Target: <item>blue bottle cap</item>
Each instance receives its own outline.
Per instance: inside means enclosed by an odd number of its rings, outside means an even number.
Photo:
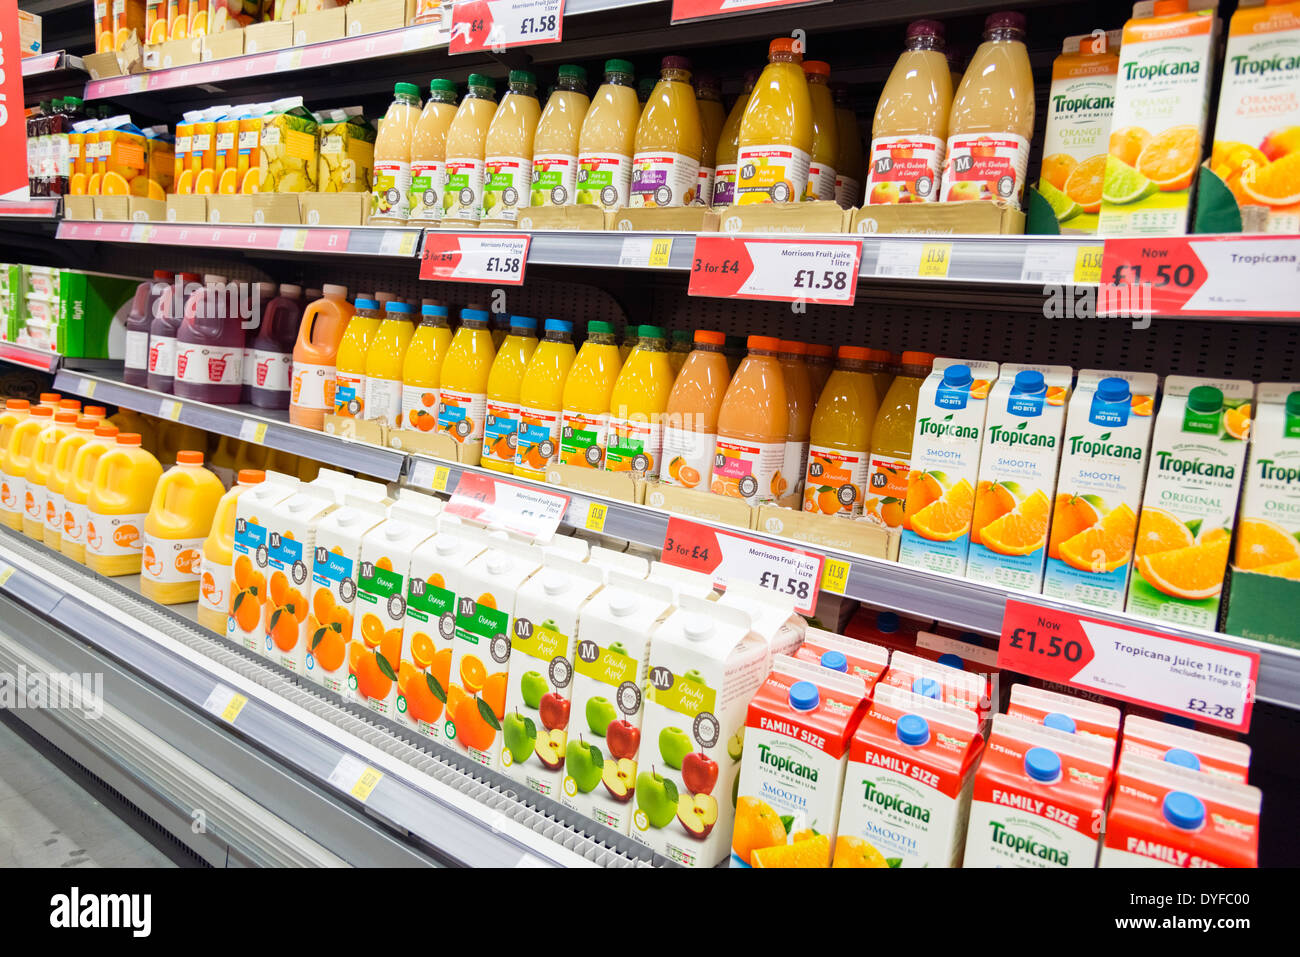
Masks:
[[[488,314],[485,310],[466,308],[461,309],[461,321],[472,321],[488,323]]]
[[[1185,749],[1178,748],[1174,748],[1167,751],[1164,756],[1164,761],[1182,767],[1198,771],[1201,769],[1201,763],[1197,755]]]
[[[1043,720],[1043,726],[1071,734],[1076,733],[1076,724],[1072,718],[1065,714],[1058,712],[1054,712],[1046,715]]]
[[[421,313],[425,316],[432,316],[445,318],[449,315],[447,306],[432,304],[427,304],[422,306]]]
[[[973,376],[969,366],[962,364],[955,364],[947,367],[944,371],[942,383],[945,387],[956,389],[969,387],[973,381]]]
[[[409,304],[401,301],[391,300],[385,304],[385,311],[405,315],[413,313],[413,307]]]
[[[573,325],[571,321],[556,319],[545,319],[544,330],[547,332],[556,332],[571,333]]]
[[[918,695],[936,700],[941,700],[941,687],[938,681],[933,678],[925,677],[921,677],[914,680],[911,690]]]
[[[1189,831],[1196,830],[1203,824],[1206,814],[1204,804],[1195,796],[1186,792],[1172,791],[1166,795],[1163,804],[1163,813],[1166,820],[1175,827]]]
[[[510,317],[510,324],[511,328],[518,328],[530,330],[536,330],[537,322],[535,318],[515,315]]]
[[[354,307],[359,310],[361,309],[374,310],[378,309],[378,304],[376,300],[358,298],[354,302]]]
[[[1034,370],[1022,370],[1016,374],[1012,389],[1012,394],[1036,394],[1044,391],[1046,387],[1042,373]]]
[[[959,669],[963,668],[964,662],[958,655],[951,653],[944,653],[937,659],[937,663]]]
[[[831,650],[824,653],[821,657],[819,662],[822,667],[835,671],[847,673],[848,667],[847,659],[843,653],[835,650]]]
[[[1115,377],[1108,377],[1100,380],[1096,388],[1096,394],[1102,401],[1111,402],[1130,401],[1131,395],[1128,382],[1121,378]]]
[[[1052,783],[1059,779],[1061,772],[1061,760],[1057,753],[1047,748],[1037,746],[1029,748],[1026,752],[1024,760],[1025,771],[1033,780],[1045,783]]]
[[[928,722],[921,716],[913,714],[908,714],[899,718],[896,729],[896,736],[901,742],[910,746],[918,746],[923,745],[929,741],[930,737]]]
[[[898,631],[900,623],[899,617],[895,612],[889,611],[882,611],[877,614],[876,625],[877,630],[884,633],[893,633]]]
[[[819,688],[810,681],[796,681],[789,690],[789,703],[795,710],[803,712],[810,711],[818,707],[820,700]]]

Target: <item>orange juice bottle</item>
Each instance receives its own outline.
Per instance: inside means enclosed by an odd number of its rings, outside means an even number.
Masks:
[[[584,118],[579,138],[577,201],[579,205],[597,205],[610,210],[628,205],[636,131],[640,109],[634,83],[633,65],[625,59],[606,60],[604,82],[598,89]]]
[[[93,571],[108,576],[135,575],[141,572],[142,530],[162,468],[157,459],[141,447],[139,434],[119,433],[114,446],[101,456],[96,464],[87,505],[88,517],[86,528],[86,564]]]
[[[811,393],[815,400],[820,397],[822,390],[832,371],[833,365],[833,351],[830,346],[821,344],[809,344],[805,356],[805,365],[809,376]]]
[[[334,415],[350,418],[365,418],[366,368],[370,346],[383,320],[383,308],[377,300],[366,297],[358,297],[355,302],[355,313],[348,322],[337,350],[333,394]]]
[[[485,161],[483,201],[483,219],[514,223],[520,210],[530,205],[535,134],[541,110],[536,94],[536,80],[531,72],[524,70],[510,70],[508,92],[503,96],[490,124],[484,143]]]
[[[144,523],[140,586],[141,594],[161,604],[181,604],[197,601],[200,594],[201,554],[207,537],[211,531],[217,506],[224,495],[224,489],[216,475],[203,466],[204,457],[201,451],[183,450],[177,455],[177,463],[157,481],[149,511]]]
[[[738,146],[736,200],[738,205],[799,201],[806,189],[813,145],[813,110],[807,82],[801,66],[802,55],[792,37],[778,37],[769,44],[769,60],[751,94],[742,119]]]
[[[533,352],[520,385],[518,426],[514,465],[515,474],[538,480],[545,480],[545,468],[558,456],[565,384],[576,355],[572,340],[572,323],[566,320],[548,319],[544,325],[544,337]]]
[[[715,151],[715,165],[714,185],[711,197],[711,205],[716,208],[734,204],[737,173],[737,159],[741,122],[752,91],[759,77],[759,71],[752,70],[745,75],[744,89],[737,98],[721,129]]]
[[[452,339],[440,374],[437,428],[463,446],[481,446],[487,402],[487,382],[495,355],[489,328],[489,316],[485,310],[465,308],[461,310],[461,324]]]
[[[699,73],[695,79],[695,93],[700,120],[702,144],[696,199],[702,205],[711,206],[716,172],[718,144],[727,115],[722,104],[721,93],[717,79],[711,74]]]
[[[334,394],[337,356],[340,342],[355,312],[352,304],[347,302],[347,286],[324,284],[323,297],[310,303],[305,310],[294,352],[290,415],[290,422],[319,430],[323,427],[324,414],[335,409]]]
[[[665,412],[661,459],[668,463],[660,478],[663,483],[688,488],[709,488],[717,436],[718,417],[731,375],[723,349],[725,335],[711,330],[697,330],[694,335],[694,348],[687,358],[672,387]]]
[[[88,522],[88,511],[87,504],[95,468],[100,457],[116,444],[117,426],[110,423],[103,423],[94,430],[91,438],[78,449],[71,464],[69,476],[63,484],[63,515],[61,521],[60,551],[65,555],[79,562],[85,562],[86,527]]]
[[[587,326],[587,336],[566,377],[562,399],[562,421],[559,459],[562,464],[603,470],[610,408],[610,398],[622,364],[612,325],[602,321],[590,321]]]
[[[0,522],[11,528],[20,529],[21,524],[23,489],[21,479],[16,479],[11,471],[9,461],[9,445],[14,429],[28,417],[31,407],[29,400],[15,399],[7,399],[4,410],[0,414]]]
[[[839,153],[839,137],[834,105],[829,85],[830,65],[823,61],[805,61],[802,66],[806,77],[812,107],[813,125],[813,143],[807,185],[802,198],[806,201],[819,200],[831,201],[835,199],[836,164]]]
[[[784,375],[789,413],[788,435],[781,477],[774,490],[778,499],[801,493],[807,461],[811,422],[814,412],[815,400],[811,390],[811,383],[803,359],[807,346],[802,342],[782,340],[779,349],[779,357]]]
[[[26,480],[22,529],[25,535],[37,541],[44,541],[45,513],[47,501],[47,483],[53,467],[54,452],[59,442],[74,430],[79,414],[69,409],[54,412],[53,421],[41,429],[32,445],[31,455],[26,472]]]
[[[933,364],[934,356],[925,352],[907,351],[902,354],[900,370],[881,399],[871,432],[871,454],[863,507],[864,516],[869,520],[891,528],[906,524],[905,505],[918,402],[919,391]]]
[[[619,347],[620,359],[625,364],[639,342],[639,333],[640,325],[629,324],[625,326],[623,333],[624,337],[622,342]]]
[[[609,471],[631,471],[648,478],[657,478],[660,471],[662,447],[662,419],[673,385],[673,375],[665,347],[663,328],[642,324],[638,343],[621,370],[611,395],[611,409],[605,467]]]
[[[862,139],[857,117],[850,105],[847,86],[836,84],[831,87],[837,128],[838,152],[835,167],[835,200],[843,209],[857,207],[860,201],[865,163]]]
[[[364,414],[365,419],[383,421],[389,428],[397,428],[401,426],[403,369],[406,350],[414,332],[414,308],[405,302],[394,300],[386,303],[384,316],[371,341],[366,354]]]
[[[536,320],[530,317],[511,316],[509,331],[495,357],[488,377],[484,443],[481,464],[490,469],[511,474],[514,470],[520,411],[520,391],[523,378],[538,341],[536,337]]]
[[[404,358],[402,374],[402,428],[426,432],[436,427],[441,372],[453,335],[448,322],[448,308],[439,304],[424,304],[421,308],[422,318],[411,339]]]
[[[690,205],[695,199],[703,143],[699,112],[690,82],[690,63],[685,57],[667,56],[661,62],[661,77],[647,101],[636,129],[629,206],[634,207],[664,207]]]
[[[446,179],[443,220],[477,225],[483,215],[483,201],[485,173],[485,146],[488,129],[497,110],[494,81],[482,74],[471,74],[467,80],[468,88],[446,132],[445,161]]]
[[[61,550],[62,530],[65,510],[64,503],[64,491],[70,478],[76,453],[85,443],[93,438],[94,431],[100,424],[99,420],[84,416],[77,420],[75,427],[55,447],[51,469],[46,483],[45,524],[44,543],[53,550]]]
[[[842,345],[838,351],[838,361],[819,397],[811,424],[811,436],[802,508],[807,512],[852,517],[860,514],[867,480],[873,425],[877,411],[876,396],[868,366],[870,349]]]
[[[690,331],[680,329],[671,331],[671,343],[668,354],[674,377],[679,374],[692,350],[692,337]]]
[[[885,350],[868,348],[868,371],[871,375],[877,400],[882,400],[887,393],[894,377],[894,373],[889,353]]]
[[[773,337],[749,336],[747,342],[749,351],[732,377],[719,412],[718,429],[710,488],[715,493],[744,499],[750,506],[776,501],[789,431],[789,409],[784,376],[778,356],[781,341]]]

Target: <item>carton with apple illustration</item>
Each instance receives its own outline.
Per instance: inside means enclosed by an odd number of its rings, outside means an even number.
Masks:
[[[717,597],[712,577],[704,573],[667,564],[660,561],[651,561],[648,580],[664,584],[671,588],[675,599],[684,595],[702,599],[711,599]]]
[[[812,663],[782,655],[775,658],[772,669],[748,705],[745,733],[749,756],[740,769],[730,861],[732,867],[830,867],[851,740],[867,703],[867,686],[860,677],[839,674]]]
[[[267,542],[273,507],[296,492],[299,487],[298,479],[278,473],[267,472],[265,481],[246,491],[237,501],[232,553],[232,581],[230,613],[227,624],[227,638],[240,644],[248,651],[263,655],[265,610],[268,601],[269,557]]]
[[[602,569],[548,552],[542,570],[523,584],[516,598],[502,732],[501,765],[508,776],[540,794],[560,800],[561,784],[573,779],[575,787],[589,791],[599,784],[605,761],[615,762],[602,739],[614,717],[613,711],[588,706],[585,712],[571,712],[575,648],[582,609],[603,583]]]
[[[1129,713],[1125,717],[1120,754],[1121,762],[1130,755],[1157,761],[1166,761],[1221,779],[1246,784],[1252,750],[1244,743]]]
[[[795,658],[817,664],[822,667],[863,679],[868,696],[888,666],[890,651],[885,647],[845,637],[822,629],[809,627],[804,634],[803,643],[792,653]]]
[[[1108,743],[1112,751],[1118,741],[1120,713],[1116,707],[1024,684],[1017,684],[1012,687],[1006,713],[1020,719]]]

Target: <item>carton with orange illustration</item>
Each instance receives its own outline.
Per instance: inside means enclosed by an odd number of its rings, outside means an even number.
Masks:
[[[1043,594],[1104,610],[1123,609],[1148,460],[1158,377],[1153,374],[1081,370],[1069,404],[1044,574]]]
[[[1247,783],[1251,754],[1251,748],[1243,742],[1174,725],[1129,713],[1125,718],[1119,759],[1131,756],[1166,762],[1197,771],[1213,777],[1243,784]]]
[[[1216,627],[1244,468],[1251,423],[1253,384],[1240,380],[1204,380],[1174,375],[1165,381],[1161,409],[1156,419],[1126,610],[1182,625],[1212,630]],[[1253,536],[1260,529],[1253,527],[1242,532]]]
[[[966,578],[1033,593],[1040,591],[1047,548],[1047,538],[1061,450],[1066,404],[1073,372],[1068,366],[1030,366],[1003,363],[1000,377],[990,393],[972,519]]]
[[[233,549],[231,602],[226,636],[254,653],[264,654],[264,606],[268,603],[269,555],[267,540],[274,506],[295,493],[299,486],[297,479],[275,472],[267,472],[264,481],[242,494],[237,500]]]
[[[193,175],[185,175],[189,169],[189,160],[192,149],[194,122],[202,111],[187,111],[175,125],[173,176],[174,191],[178,194],[192,194],[194,190]]]
[[[849,638],[818,628],[809,628],[805,631],[803,642],[792,653],[795,658],[814,663],[833,671],[838,671],[863,680],[867,695],[871,693],[877,682],[888,666],[890,651],[885,647]]]
[[[998,363],[939,358],[920,388],[898,562],[927,570],[959,575],[965,572],[990,387],[998,378]]]
[[[98,134],[95,170],[99,175],[96,195],[136,196],[164,200],[166,191],[163,183],[151,177],[148,159],[148,141],[144,133],[132,123],[129,117],[123,115],[112,119]]]
[[[263,654],[277,664],[296,674],[305,673],[306,647],[311,637],[308,633],[310,574],[314,562],[315,528],[338,504],[330,490],[313,484],[301,485],[298,492],[272,507],[267,525],[267,599],[263,608],[264,641]]]
[[[213,167],[215,183],[214,193],[222,194],[231,194],[239,192],[240,177],[238,167],[239,122],[246,107],[230,107],[214,122]],[[227,169],[231,171],[228,177]]]
[[[898,688],[969,711],[982,721],[989,713],[992,707],[990,682],[986,676],[899,651],[894,651],[887,669],[878,681],[877,687],[891,687]]]
[[[188,166],[190,189],[178,188],[177,192],[189,192],[202,195],[210,195],[216,193],[217,181],[216,166],[217,120],[226,114],[230,107],[218,106],[201,111],[193,121]]]
[[[167,13],[169,0],[147,0],[145,19],[145,42],[152,45],[167,41]]]
[[[262,115],[265,111],[265,104],[251,104],[242,108],[238,121],[234,183],[223,173],[217,189],[223,193],[235,185],[234,193],[249,194],[258,192],[260,180],[260,141],[262,126]]]
[[[1113,751],[1119,735],[1120,712],[1116,707],[1070,695],[1062,694],[1019,682],[1012,687],[1006,713],[1013,717],[1066,732],[1107,742]]]
[[[162,127],[153,127],[146,131],[146,154],[147,174],[150,182],[149,195],[153,198],[164,198],[165,194],[173,192],[175,156],[174,138]],[[164,195],[160,197],[159,189]]]

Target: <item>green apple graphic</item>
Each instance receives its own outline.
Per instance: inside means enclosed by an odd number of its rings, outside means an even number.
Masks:
[[[537,736],[537,728],[535,723],[530,717],[522,716],[516,711],[506,715],[502,723],[503,743],[511,755],[515,763],[523,763],[533,751]]]
[[[659,749],[666,763],[674,769],[680,770],[685,756],[691,752],[693,747],[690,737],[681,728],[670,726],[664,728],[659,734]]]
[[[527,671],[520,678],[520,691],[527,706],[534,709],[539,707],[541,699],[548,691],[548,685],[545,678],[538,671]]]
[[[727,752],[730,758],[734,761],[739,761],[742,755],[743,750],[744,728],[743,725],[736,733],[728,739],[727,746]]]
[[[588,793],[597,787],[602,777],[604,760],[601,750],[593,744],[586,744],[580,736],[575,740],[570,740],[567,747],[566,762],[569,775],[573,779],[578,790],[583,793]]]
[[[689,681],[702,684],[705,683],[703,677],[697,669],[691,669],[682,676],[683,680]]]
[[[638,809],[644,811],[651,825],[656,828],[663,828],[673,821],[676,815],[679,797],[677,789],[673,781],[658,774],[653,768],[649,771],[644,771],[638,774],[635,791],[635,799]]]
[[[606,697],[596,696],[588,700],[585,711],[587,722],[592,732],[599,736],[605,736],[609,725],[616,719],[617,715],[613,704]]]
[[[612,652],[623,655],[627,654],[625,647],[621,642],[613,642],[607,649]]]

